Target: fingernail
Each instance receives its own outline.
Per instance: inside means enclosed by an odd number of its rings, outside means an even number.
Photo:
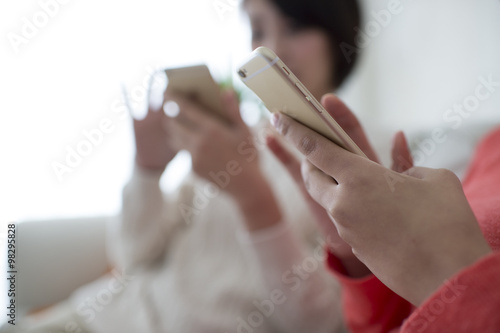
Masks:
[[[273,113],[271,117],[271,123],[275,128],[279,130],[279,122],[280,114],[278,113]]]

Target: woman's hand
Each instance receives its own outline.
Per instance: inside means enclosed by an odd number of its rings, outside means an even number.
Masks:
[[[193,171],[202,178],[212,182],[234,198],[246,218],[248,229],[255,230],[270,226],[280,221],[281,215],[269,185],[262,174],[260,168],[257,150],[254,144],[253,136],[248,127],[241,118],[235,92],[222,92],[221,98],[224,104],[228,122],[216,117],[195,102],[180,96],[171,95],[167,98],[175,101],[179,107],[179,114],[174,118],[168,119],[166,126],[171,136],[173,148],[177,150],[185,149],[191,153]]]
[[[149,104],[146,116],[140,120],[133,118],[133,126],[135,135],[136,151],[136,163],[144,169],[163,171],[168,163],[174,158],[178,150],[172,147],[171,142],[171,137],[164,126],[169,120],[163,111],[161,105],[156,107]]]
[[[226,110],[227,121],[223,121],[195,102],[177,95],[168,95],[168,99],[178,104],[179,112],[175,118],[169,118],[166,122],[166,126],[172,137],[172,146],[179,150],[184,149],[191,153],[193,171],[201,177],[213,182],[223,190],[237,197],[243,196],[255,178],[260,176],[260,171],[258,163],[258,157],[255,153],[250,156],[242,154],[238,147],[243,143],[247,143],[249,149],[255,149],[251,132],[240,116],[238,102],[236,96],[233,92],[224,92],[221,97]]]
[[[343,241],[338,234],[336,228],[326,210],[315,201],[308,193],[301,174],[301,168],[300,161],[285,148],[276,137],[270,135],[267,139],[268,147],[287,169],[300,188],[308,204],[328,242],[329,247],[331,252],[335,254],[342,262],[348,274],[352,277],[357,278],[365,276],[370,273],[366,266],[357,259],[353,254],[351,246]],[[347,108],[343,102],[333,95],[329,94],[322,99],[323,106],[369,158],[374,161],[379,161],[360,123],[354,114]],[[406,168],[411,167],[412,161],[403,132],[398,132],[395,137],[392,151],[393,159],[393,170],[401,171]]]
[[[456,176],[449,171],[413,167],[401,173],[387,169],[374,162],[346,151],[322,136],[284,115],[278,115],[272,120],[279,132],[307,157],[302,166],[302,175],[309,193],[330,215],[342,239],[351,246],[355,255],[386,285],[414,304],[419,304],[441,285],[445,280],[491,251],[481,232]],[[393,157],[399,154],[395,148]],[[395,140],[401,140],[400,134]]]

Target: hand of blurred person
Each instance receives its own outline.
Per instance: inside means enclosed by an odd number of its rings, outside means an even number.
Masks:
[[[135,135],[136,153],[136,162],[141,168],[157,171],[163,171],[167,165],[177,154],[178,150],[172,147],[171,142],[171,136],[166,129],[165,124],[169,122],[169,117],[164,112],[161,104],[153,105],[149,103],[146,116],[142,119],[133,118],[133,126]]]
[[[370,273],[366,266],[357,259],[353,254],[351,246],[342,240],[338,234],[337,230],[326,210],[313,199],[308,192],[301,174],[301,166],[300,161],[285,148],[283,146],[276,137],[270,135],[267,139],[268,147],[287,169],[300,188],[308,204],[328,242],[329,250],[339,258],[350,276],[356,278],[364,276]],[[332,94],[326,94],[322,100],[322,104],[329,113],[355,142],[366,155],[373,161],[377,162],[378,159],[360,123],[356,117],[346,106],[342,101]],[[403,132],[398,132],[394,139],[392,152],[393,162],[392,166],[393,170],[400,172],[412,166],[412,160]]]
[[[232,196],[242,211],[247,223],[247,227],[251,230],[261,229],[277,223],[281,218],[281,214],[270,187],[260,169],[257,150],[254,144],[252,133],[241,117],[237,97],[233,91],[225,91],[221,95],[228,121],[223,121],[195,102],[180,96],[171,95],[167,98],[177,103],[179,110],[178,115],[164,122],[168,131],[171,135],[172,147],[177,150],[185,149],[191,153],[193,171],[201,177],[216,184],[222,190]]]
[[[302,174],[308,192],[331,216],[341,238],[352,247],[353,253],[387,286],[412,303],[418,305],[448,279],[460,270],[492,251],[485,240],[463,192],[460,181],[451,171],[413,167],[401,173],[386,168],[370,160],[350,153],[322,136],[284,115],[278,115],[272,120],[279,132],[306,156],[302,168]],[[393,149],[393,156],[397,156],[397,149]]]

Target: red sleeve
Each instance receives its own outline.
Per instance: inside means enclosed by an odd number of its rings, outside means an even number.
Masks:
[[[451,332],[458,333],[467,332],[496,333],[500,332],[500,289],[498,285],[498,279],[500,275],[500,252],[496,251],[462,271],[447,282],[420,307],[414,312],[402,328],[402,333],[432,333]]]
[[[349,279],[340,261],[334,255],[329,253],[327,265],[343,287],[343,306],[347,324],[353,333],[374,333],[396,331],[402,326],[400,333],[468,332],[495,333],[500,332],[500,289],[497,284],[500,273],[500,168],[500,127],[479,144],[476,155],[464,183],[464,190],[487,241],[495,252],[465,269],[443,285],[421,306],[412,313],[413,306],[387,288],[374,275],[361,279]]]
[[[343,266],[336,256],[328,251],[327,263],[328,267],[337,278],[342,286],[342,298],[345,320],[351,333],[380,333],[389,332],[401,326],[403,321],[411,314],[413,307],[410,303],[396,294],[388,288],[373,275],[360,279],[353,279],[348,277]]]

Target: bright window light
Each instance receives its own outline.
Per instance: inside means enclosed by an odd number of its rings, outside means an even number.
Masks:
[[[2,30],[2,40],[0,70],[0,107],[2,118],[0,126],[2,161],[0,168],[0,221],[114,214],[119,211],[121,203],[121,189],[130,177],[134,155],[133,134],[129,115],[122,102],[123,87],[138,100],[144,96],[148,75],[159,68],[206,63],[217,80],[226,80],[231,77],[237,61],[251,50],[244,16],[236,2],[223,0],[155,1],[96,1],[31,0],[18,2],[5,1],[0,4],[0,19]],[[162,186],[169,191],[176,186],[190,167],[189,154],[181,154],[162,180]]]

